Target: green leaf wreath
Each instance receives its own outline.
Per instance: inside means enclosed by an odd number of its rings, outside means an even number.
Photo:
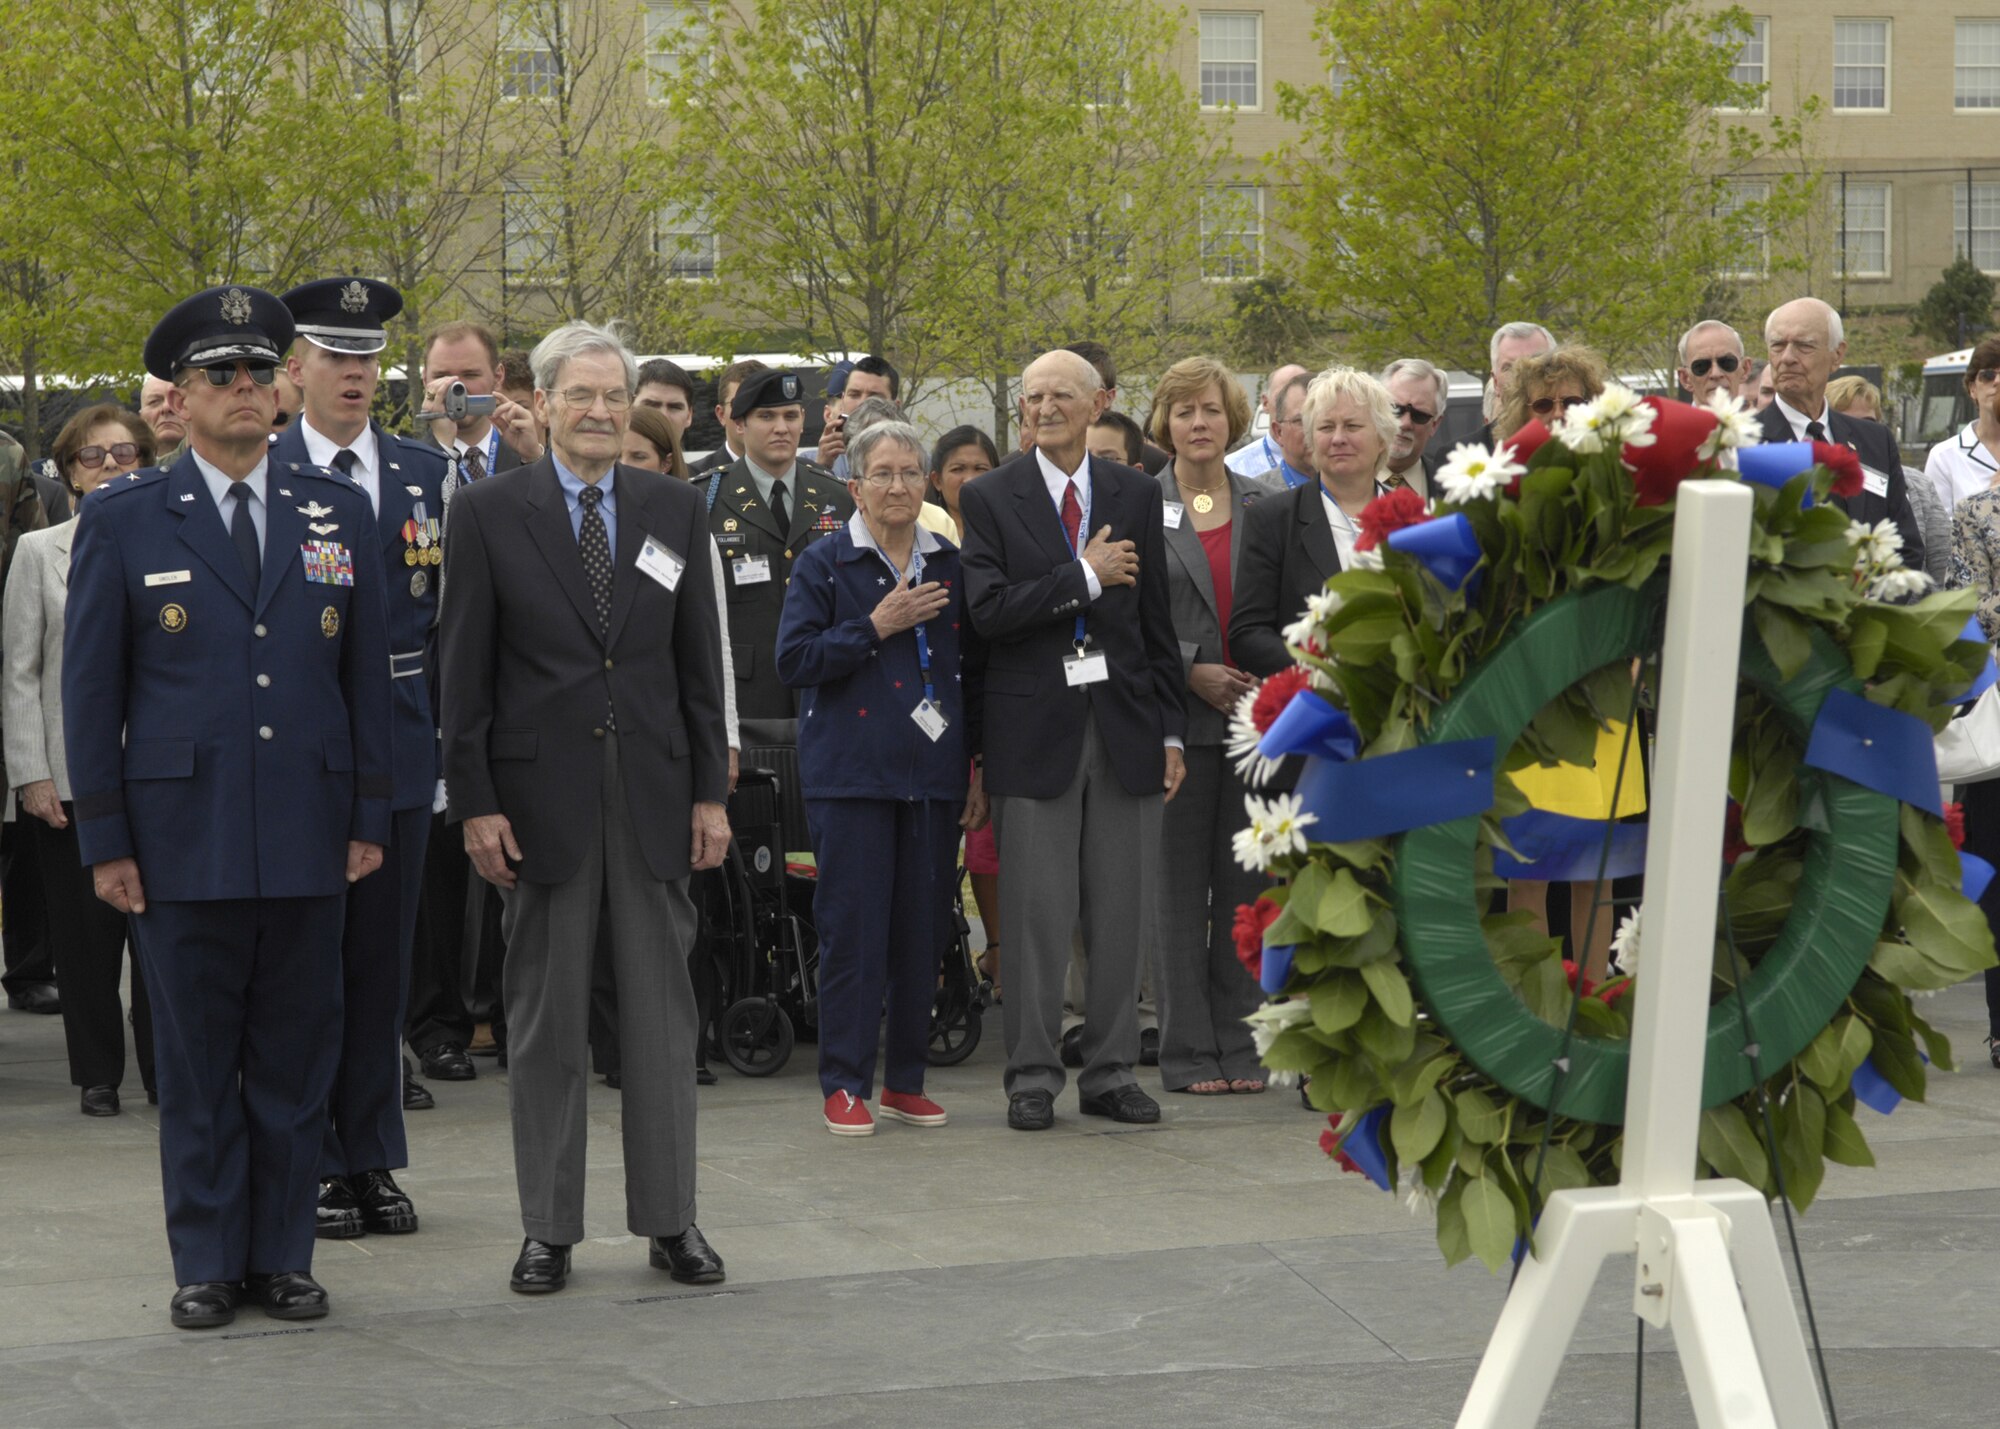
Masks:
[[[1363,552],[1284,634],[1298,666],[1266,681],[1238,709],[1231,749],[1254,782],[1276,766],[1257,749],[1274,718],[1298,691],[1311,690],[1352,720],[1363,760],[1414,750],[1436,736],[1440,710],[1546,607],[1607,586],[1658,595],[1671,554],[1676,486],[1690,476],[1733,476],[1731,450],[1756,443],[1755,421],[1736,403],[1694,409],[1613,389],[1548,432],[1535,423],[1497,452],[1461,446],[1439,473],[1434,509],[1407,491],[1377,499],[1361,517]],[[1615,1117],[1550,1114],[1476,1064],[1413,982],[1407,917],[1424,909],[1397,875],[1420,831],[1331,843],[1294,795],[1249,799],[1250,825],[1236,837],[1239,859],[1272,875],[1275,886],[1237,914],[1239,948],[1255,974],[1264,949],[1292,950],[1281,988],[1251,1019],[1264,1063],[1280,1082],[1304,1076],[1311,1105],[1330,1113],[1325,1152],[1435,1206],[1437,1240],[1448,1264],[1475,1255],[1495,1272],[1511,1260],[1553,1190],[1617,1182],[1622,1134]],[[1869,701],[1941,728],[1990,655],[1984,642],[1964,638],[1973,592],[1922,593],[1929,581],[1904,566],[1894,525],[1855,523],[1827,497],[1859,490],[1864,476],[1847,449],[1814,446],[1810,467],[1780,484],[1755,483],[1744,650],[1729,786],[1732,802],[1711,1002],[1723,1004],[1774,949],[1818,870],[1813,840],[1827,840],[1831,780],[1802,768],[1805,732],[1770,692],[1822,655]],[[1923,1100],[1929,1064],[1951,1070],[1950,1047],[1912,1001],[1994,964],[1994,942],[1980,909],[1961,892],[1961,861],[1943,819],[1883,800],[1882,868],[1895,867],[1885,915],[1860,927],[1866,966],[1829,1016],[1814,1015],[1797,1052],[1703,1111],[1698,1144],[1702,1168],[1809,1206],[1828,1162],[1872,1166],[1852,1084],[1865,1063],[1902,1097]],[[1496,753],[1493,806],[1478,817],[1468,896],[1491,964],[1527,1013],[1577,1047],[1627,1040],[1637,916],[1628,915],[1613,946],[1618,976],[1592,987],[1525,912],[1495,912],[1494,850],[1513,854],[1502,821],[1529,808],[1510,775],[1533,766],[1591,763],[1602,732],[1650,703],[1658,686],[1657,633],[1648,649],[1603,665],[1536,708],[1517,738]],[[1453,582],[1387,536],[1436,517],[1462,517],[1479,554],[1474,579]]]

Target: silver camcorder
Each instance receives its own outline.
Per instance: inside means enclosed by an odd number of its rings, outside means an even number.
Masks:
[[[463,382],[454,381],[443,390],[440,410],[419,412],[416,418],[421,421],[447,420],[461,424],[470,417],[489,416],[496,410],[497,400],[494,395],[469,395]]]

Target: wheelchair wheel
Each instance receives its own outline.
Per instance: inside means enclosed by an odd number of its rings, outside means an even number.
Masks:
[[[952,1066],[963,1062],[978,1045],[982,1031],[982,1010],[976,1002],[939,1008],[933,1019],[927,1054],[928,1064],[936,1066]]]
[[[764,1077],[774,1074],[786,1063],[793,1049],[795,1039],[791,1019],[774,1001],[761,997],[746,997],[731,1004],[724,1013],[720,1026],[720,1038],[724,1057],[734,1069],[745,1076]]]

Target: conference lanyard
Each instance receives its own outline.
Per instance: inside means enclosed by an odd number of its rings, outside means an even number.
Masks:
[[[1064,539],[1074,558],[1082,561],[1081,547],[1091,529],[1090,522],[1093,492],[1088,481],[1069,478],[1079,493],[1080,519],[1076,537],[1072,539],[1067,529],[1063,526]],[[1083,656],[1087,642],[1087,602],[1075,618],[1073,640],[1079,659]],[[1057,501],[1058,522],[1061,527],[1061,502]]]

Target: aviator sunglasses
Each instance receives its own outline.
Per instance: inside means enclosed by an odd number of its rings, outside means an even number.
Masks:
[[[234,384],[239,371],[247,371],[254,384],[267,387],[273,384],[275,377],[275,364],[259,362],[237,362],[224,365],[206,366],[201,369],[209,384],[218,388],[226,388]]]
[[[1741,359],[1733,355],[1723,355],[1712,359],[1708,358],[1695,359],[1689,363],[1689,370],[1695,377],[1706,377],[1712,367],[1725,374],[1734,373],[1741,363]]]

